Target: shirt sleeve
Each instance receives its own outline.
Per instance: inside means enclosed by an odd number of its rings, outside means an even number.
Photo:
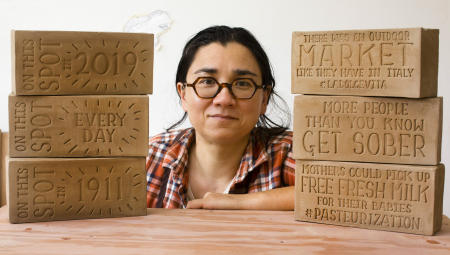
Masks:
[[[149,152],[146,163],[147,179],[147,207],[152,208],[150,207],[155,207],[157,201],[157,197],[159,192],[159,184],[157,176],[157,171],[159,167],[158,164],[155,164],[155,153],[152,149],[151,142],[150,140]]]
[[[292,147],[291,145],[290,149],[287,154],[285,161],[284,161],[282,174],[283,178],[283,185],[286,186],[294,186],[295,184],[295,161],[293,158]]]
[[[281,166],[282,172],[281,170],[282,186],[294,186],[295,184],[295,160],[293,157],[292,147],[293,137],[293,132],[291,131],[286,131],[283,135],[282,141],[283,147],[283,161]]]
[[[147,207],[157,207],[158,199],[162,184],[162,179],[164,172],[163,164],[166,146],[162,141],[164,136],[160,135],[149,139],[149,150],[146,162],[147,180]]]

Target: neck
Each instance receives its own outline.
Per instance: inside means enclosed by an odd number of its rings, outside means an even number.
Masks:
[[[223,144],[211,143],[196,133],[195,143],[191,148],[189,159],[189,182],[196,197],[202,197],[207,192],[223,192],[235,175],[239,167],[240,161],[248,143],[249,136],[229,144]]]

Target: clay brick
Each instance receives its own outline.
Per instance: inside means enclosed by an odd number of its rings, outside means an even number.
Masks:
[[[295,216],[296,220],[381,230],[428,235],[432,235],[440,230],[442,221],[444,178],[444,165],[430,166],[360,163],[324,161],[304,161],[296,160],[296,181]]]
[[[146,184],[145,157],[137,158],[102,158],[80,159],[61,159],[47,158],[25,159],[13,158],[9,159],[9,178],[10,188],[9,207],[9,218],[11,223],[17,223],[62,220],[146,215]]]
[[[407,29],[398,29],[358,30],[336,31],[293,32],[292,39],[292,84],[291,91],[295,94],[349,95],[416,98],[429,97],[435,97],[437,93],[438,54],[439,42],[439,29],[405,28]]]
[[[409,99],[399,98],[356,97],[346,96],[296,96],[294,100],[294,124],[293,153],[295,159],[370,162],[406,164],[436,165],[440,163],[441,153],[442,113],[442,98]]]
[[[1,189],[0,191],[1,195],[0,202],[0,206],[6,205],[7,203],[8,186],[7,177],[7,169],[8,165],[7,165],[9,145],[8,132],[3,132],[1,133],[2,161],[2,166],[1,164],[2,169],[0,177],[1,181]]]
[[[10,157],[102,157],[125,156],[146,156],[148,152],[148,96],[139,96],[9,96]]]
[[[125,33],[87,32],[49,31],[16,31],[12,30],[12,49],[13,93],[20,95],[67,95],[90,94],[152,94],[153,69],[153,34]]]

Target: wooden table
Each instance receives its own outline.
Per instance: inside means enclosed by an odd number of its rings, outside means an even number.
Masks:
[[[59,254],[92,254],[96,255],[131,254],[148,255],[163,254],[232,254],[344,254],[450,254],[450,220],[445,217],[442,230],[436,236],[426,236],[370,230],[294,221],[293,212],[267,211],[228,211],[148,209],[148,215],[140,217],[118,218],[19,224],[9,224],[8,219],[8,208],[4,206],[0,210],[0,254]]]

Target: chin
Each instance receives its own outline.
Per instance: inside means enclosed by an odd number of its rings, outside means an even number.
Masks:
[[[211,142],[222,144],[232,143],[240,141],[242,139],[247,139],[247,135],[248,136],[250,132],[248,132],[248,134],[244,134],[240,132],[241,130],[238,131],[233,129],[227,128],[219,128],[208,131],[206,134],[207,139]]]

